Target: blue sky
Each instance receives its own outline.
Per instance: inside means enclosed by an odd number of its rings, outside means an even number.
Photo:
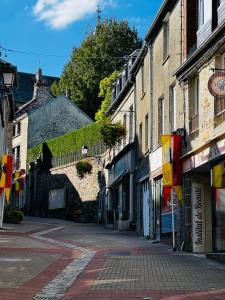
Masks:
[[[0,0],[0,46],[13,51],[7,51],[1,50],[1,58],[17,65],[19,71],[34,73],[39,65],[41,66],[45,75],[60,76],[64,66],[69,59],[73,47],[78,47],[87,33],[93,31],[96,21],[96,10],[98,3],[101,6],[103,19],[113,17],[120,20],[127,19],[130,25],[136,27],[139,33],[140,37],[144,37],[158,9],[162,3],[162,0]],[[27,53],[12,52],[14,51],[27,52]]]

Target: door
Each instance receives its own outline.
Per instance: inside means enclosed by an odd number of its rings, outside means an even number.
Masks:
[[[142,185],[143,201],[143,229],[144,235],[145,237],[149,236],[150,218],[149,214],[150,214],[149,196],[149,183],[147,179]]]
[[[162,179],[160,179],[155,181],[154,186],[155,193],[154,194],[154,206],[155,224],[155,238],[156,240],[160,240],[161,228],[161,210],[162,186]]]

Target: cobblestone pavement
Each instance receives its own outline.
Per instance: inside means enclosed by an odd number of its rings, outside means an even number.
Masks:
[[[225,265],[208,260],[203,257],[172,251],[170,247],[159,243],[153,243],[146,239],[137,237],[134,232],[118,232],[93,224],[77,224],[60,220],[33,218],[28,218],[23,224],[15,226],[9,226],[7,230],[0,231],[0,300],[26,300],[30,299],[39,300],[43,299],[48,300],[58,299],[69,300],[114,300],[137,299],[156,300],[160,299],[177,300],[202,299],[206,300],[221,299],[225,300]]]

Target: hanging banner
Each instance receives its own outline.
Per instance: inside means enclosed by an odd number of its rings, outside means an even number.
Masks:
[[[182,165],[180,161],[180,157],[182,156],[182,137],[179,135],[177,135],[173,134],[171,138],[172,140],[172,152],[173,176],[173,186],[182,185],[182,177],[183,179],[182,172]]]
[[[222,182],[224,169],[224,162],[218,164],[214,166],[213,165],[212,172],[212,185],[214,188],[221,189],[223,186]]]
[[[19,173],[19,191],[22,192],[24,191],[25,177],[25,171],[24,170],[20,170]]]
[[[6,169],[7,159],[7,155],[2,155],[1,170],[2,168],[0,179],[0,195],[1,195],[5,187],[6,177]]]
[[[5,193],[7,202],[9,202],[10,192],[12,184],[12,170],[13,156],[9,155],[7,155],[6,169],[6,173],[5,188]]]
[[[16,171],[14,175],[15,187],[15,193],[18,197],[19,194],[20,188],[19,178],[20,176],[19,171]]]
[[[163,135],[161,136],[162,150],[162,160],[163,178],[163,186],[172,186],[173,184],[173,171],[172,162],[171,139],[171,135]]]

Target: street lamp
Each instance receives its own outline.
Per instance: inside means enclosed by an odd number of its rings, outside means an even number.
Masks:
[[[11,88],[13,85],[15,77],[16,68],[11,65],[8,63],[4,64],[3,64],[2,68],[0,70],[3,80],[3,88],[5,87],[7,89]]]
[[[83,147],[82,145],[82,155],[86,157],[87,157],[88,151],[88,147],[84,145]]]

